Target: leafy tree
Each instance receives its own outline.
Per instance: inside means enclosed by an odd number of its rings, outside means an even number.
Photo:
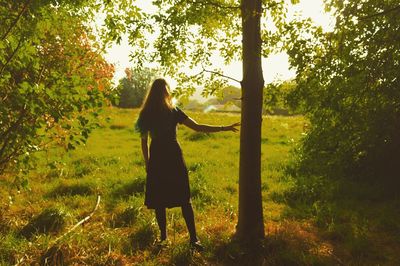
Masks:
[[[131,69],[125,69],[126,77],[122,78],[119,82],[118,88],[120,95],[119,103],[118,106],[124,108],[135,108],[140,107],[146,95],[147,89],[151,82],[157,76],[157,71],[149,68]]]
[[[344,1],[332,0],[326,2],[328,8],[334,11],[336,18],[336,25],[334,31],[325,33],[319,28],[296,28],[294,23],[290,29],[292,41],[288,47],[292,65],[297,69],[297,88],[290,96],[293,105],[301,107],[310,119],[312,127],[303,142],[300,158],[300,169],[308,173],[333,176],[338,177],[342,176],[359,178],[368,176],[381,180],[386,177],[398,178],[400,155],[400,39],[400,7],[398,1],[393,0],[385,1],[370,0],[356,1]]]
[[[239,107],[241,106],[241,89],[234,86],[230,85],[221,89],[217,94],[219,101],[220,104],[225,104],[230,103],[235,105]]]
[[[0,110],[0,173],[10,166],[18,167],[22,163],[27,163],[31,152],[47,148],[49,144],[56,143],[68,149],[72,148],[77,144],[84,142],[93,126],[93,120],[96,115],[96,111],[103,106],[110,95],[110,82],[113,72],[113,67],[104,60],[101,54],[101,48],[95,42],[95,38],[84,24],[85,16],[79,9],[84,1],[66,1],[60,4],[50,1],[28,1],[0,1],[0,15],[2,24],[0,28],[0,97],[1,101]]]
[[[287,80],[279,83],[275,82],[268,84],[264,89],[264,109],[266,112],[275,114],[280,112],[281,113],[289,113],[289,111],[293,112],[297,112],[299,110],[289,110],[290,108],[289,104],[291,92],[296,89],[296,85],[295,81],[291,80]]]
[[[232,104],[239,107],[241,106],[241,89],[231,85],[230,85],[223,88],[216,92],[216,97],[208,99],[205,103],[205,105],[219,105]]]
[[[280,32],[284,29],[286,5],[284,0],[193,0],[189,1],[173,0],[156,0],[152,2],[160,9],[157,13],[151,16],[152,23],[157,23],[160,27],[160,33],[154,45],[157,53],[149,56],[152,61],[157,60],[162,66],[167,68],[167,74],[172,75],[177,79],[180,85],[177,89],[177,94],[192,94],[195,90],[196,86],[201,85],[205,88],[203,95],[210,95],[226,85],[226,78],[233,80],[241,84],[242,100],[240,150],[239,191],[239,217],[236,235],[238,239],[244,242],[255,242],[264,237],[264,230],[261,191],[261,143],[262,99],[264,82],[262,73],[261,58],[278,49],[278,44],[280,40]],[[227,63],[235,59],[243,59],[243,76],[242,80],[224,76],[219,70],[212,68],[212,56],[217,53],[224,57]],[[189,76],[178,71],[188,64],[193,68],[200,70],[198,75]],[[265,28],[267,18],[274,25],[274,29]],[[262,15],[266,20],[261,23]],[[143,45],[143,50],[147,49],[147,45]]]

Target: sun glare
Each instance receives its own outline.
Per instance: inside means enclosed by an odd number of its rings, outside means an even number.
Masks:
[[[297,15],[306,18],[311,18],[315,24],[322,27],[324,31],[329,31],[333,30],[334,20],[331,15],[324,12],[324,7],[323,0],[301,0],[298,4],[289,6],[287,17],[290,19]],[[264,79],[267,84],[275,80],[285,80],[294,78],[295,74],[295,71],[290,69],[287,53],[283,53],[273,54],[268,57],[263,59],[263,65]],[[106,59],[110,62],[115,64],[116,73],[113,80],[117,83],[125,74],[124,70],[128,67],[134,67],[130,61],[129,54],[132,49],[125,35],[120,45],[115,45],[106,51]],[[213,67],[218,68],[223,70],[223,74],[240,80],[242,76],[242,64],[239,60],[228,65],[225,65],[223,58],[213,56]],[[149,12],[156,12],[156,9],[148,4],[141,3],[140,8]],[[172,78],[168,78],[172,88],[176,87],[176,82]],[[196,99],[201,100],[200,93],[195,93]],[[149,36],[150,40],[154,38],[154,36]],[[191,73],[188,67],[187,74]],[[231,84],[236,86],[239,84]]]

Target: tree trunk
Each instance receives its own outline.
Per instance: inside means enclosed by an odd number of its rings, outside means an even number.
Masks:
[[[261,136],[262,114],[262,93],[264,84],[261,61],[261,43],[260,20],[262,9],[261,0],[242,0],[241,4],[242,18],[242,31],[243,79],[241,83],[242,91],[242,101],[241,124],[239,178],[239,216],[236,231],[236,235],[241,242],[257,242],[264,237],[263,211],[262,207],[261,184]]]

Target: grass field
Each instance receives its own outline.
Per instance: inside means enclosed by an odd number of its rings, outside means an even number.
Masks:
[[[153,243],[158,235],[154,214],[143,206],[145,172],[141,155],[139,135],[132,130],[137,114],[137,110],[108,109],[104,116],[110,117],[90,137],[86,146],[78,147],[75,151],[67,153],[57,149],[37,154],[38,169],[29,173],[29,188],[18,190],[13,183],[15,176],[0,176],[0,265],[28,265],[39,263],[47,251],[51,261],[63,260],[67,265],[207,265],[217,265],[254,264],[253,258],[246,255],[246,250],[231,241],[237,219],[239,134],[229,132],[210,134],[201,134],[182,127],[178,128],[178,136],[189,171],[192,197],[199,236],[205,247],[203,253],[191,252],[188,247],[188,235],[180,210],[176,208],[167,210],[168,234],[171,243],[166,247],[161,248]],[[287,117],[269,116],[264,118],[262,137],[262,189],[266,239],[263,248],[257,251],[266,265],[400,265],[400,228],[399,224],[400,202],[397,196],[384,197],[384,191],[374,198],[369,196],[374,188],[347,183],[330,183],[322,178],[293,178],[285,169],[291,159],[291,151],[301,138],[305,120],[301,117]],[[198,122],[213,124],[229,124],[240,120],[239,115],[188,113]],[[60,239],[56,240],[92,211],[99,194],[102,198],[99,207],[85,224]]]

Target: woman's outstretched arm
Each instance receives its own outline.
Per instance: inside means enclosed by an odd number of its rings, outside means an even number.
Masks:
[[[148,141],[148,134],[146,133],[147,134],[143,134],[141,138],[141,144],[143,157],[145,162],[146,171],[147,173],[149,158]]]
[[[192,118],[188,117],[181,123],[188,127],[196,131],[201,132],[208,133],[224,131],[229,131],[236,132],[238,131],[237,127],[241,124],[239,123],[235,123],[230,125],[224,126],[215,126],[203,124],[199,124],[194,120]]]

